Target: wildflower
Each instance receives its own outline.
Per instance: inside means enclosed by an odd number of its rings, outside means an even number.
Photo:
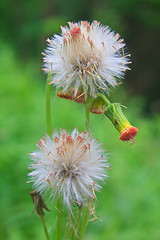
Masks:
[[[70,208],[72,204],[82,204],[89,199],[95,198],[95,192],[101,188],[97,181],[103,181],[107,175],[104,167],[110,167],[106,161],[106,156],[102,153],[106,151],[101,148],[103,144],[99,144],[90,134],[85,132],[79,133],[77,129],[75,129],[70,136],[65,130],[60,132],[60,137],[56,131],[55,131],[52,137],[47,136],[41,140],[37,145],[39,149],[39,151],[30,154],[34,162],[31,166],[32,172],[28,174],[34,182],[34,187],[37,191],[41,193],[45,190],[52,197],[56,197],[62,196],[66,205]]]
[[[47,39],[48,47],[43,55],[44,55],[44,71],[47,73],[52,74],[52,79],[51,84],[54,84],[59,92],[59,96],[74,100],[84,95],[85,99],[88,94],[95,98],[98,92],[102,93],[108,91],[111,86],[116,86],[118,77],[120,80],[123,76],[125,71],[130,68],[128,67],[130,54],[126,55],[124,49],[125,45],[124,41],[120,37],[118,33],[116,34],[107,27],[102,25],[98,22],[94,20],[91,24],[88,22],[82,21],[79,23],[74,23],[68,22],[69,26],[61,27],[62,31],[62,35],[54,35],[51,39]],[[72,88],[74,91],[74,96],[69,97]]]

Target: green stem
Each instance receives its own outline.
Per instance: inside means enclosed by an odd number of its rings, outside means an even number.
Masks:
[[[61,230],[62,216],[62,200],[60,196],[58,200],[58,206],[57,204],[58,209],[57,214],[57,240],[60,240],[61,238]]]
[[[86,208],[86,210],[84,218],[84,222],[82,223],[82,227],[80,232],[79,239],[77,240],[83,240],[84,235],[86,228],[87,227],[90,215],[91,200],[89,200],[88,205]]]
[[[76,232],[77,234],[80,226],[81,218],[82,208],[80,205],[79,210],[76,223],[75,225],[75,229],[73,231],[72,235],[71,240],[74,240],[76,236]]]
[[[90,103],[88,97],[86,100],[85,108],[86,106],[85,119],[85,127],[86,131],[89,131],[89,126],[90,112]]]
[[[44,216],[42,213],[40,216],[44,230],[46,238],[46,240],[49,240],[49,236],[46,226]]]
[[[68,218],[67,222],[66,227],[64,238],[64,240],[67,240],[68,239],[68,235],[70,232],[70,216],[68,211]]]
[[[51,122],[50,103],[50,83],[49,85],[50,79],[50,75],[48,75],[46,86],[46,116],[47,132],[48,134],[51,138],[52,133]]]
[[[99,93],[98,92],[97,96],[101,97],[105,102],[107,105],[108,107],[111,103],[110,102],[103,94]]]
[[[110,106],[108,106],[104,112],[104,114],[108,117],[119,132],[120,133],[124,130],[129,126],[131,126],[129,122],[125,116],[124,115],[122,111],[121,106],[119,103],[112,103],[114,104],[110,104]]]
[[[66,230],[64,238],[64,240],[68,240],[70,238],[71,239],[72,239],[71,235],[72,236],[75,229],[74,225],[75,223],[74,224],[75,220],[75,219],[73,215],[73,214],[69,208],[68,211],[68,217],[66,226]],[[68,238],[68,234],[70,237]]]
[[[103,99],[107,106],[104,111],[104,113],[111,121],[115,127],[119,132],[120,134],[126,129],[127,129],[128,126],[132,126],[131,125],[125,116],[122,111],[121,106],[119,103],[110,103],[110,102],[103,94],[100,93],[96,95],[100,97]]]

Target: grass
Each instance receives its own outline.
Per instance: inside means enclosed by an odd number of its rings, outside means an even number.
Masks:
[[[160,214],[159,204],[160,194],[159,174],[160,170],[160,150],[159,146],[160,138],[160,116],[156,115],[149,118],[143,117],[141,112],[143,100],[138,99],[129,99],[126,104],[129,109],[124,111],[135,126],[139,128],[139,133],[136,139],[136,143],[132,145],[119,141],[119,135],[107,118],[91,114],[91,127],[94,137],[99,139],[100,142],[104,142],[109,154],[109,160],[113,169],[110,172],[110,178],[98,195],[98,206],[96,210],[97,215],[102,219],[102,222],[91,222],[88,226],[85,239],[90,240],[106,239],[113,240],[130,240],[134,239],[143,240],[158,240],[160,235],[160,230],[159,226]],[[0,235],[2,239],[11,240],[45,239],[40,220],[35,214],[31,217],[33,206],[29,192],[32,188],[32,184],[26,184],[28,171],[27,166],[31,163],[27,153],[36,150],[36,143],[46,133],[45,118],[45,76],[40,76],[36,71],[37,65],[33,61],[29,63],[24,67],[16,57],[13,51],[7,46],[1,44],[2,49],[1,53],[0,86],[1,91],[0,94],[1,99],[0,104],[1,113],[0,118],[0,150],[1,154],[0,167],[0,187],[1,191],[0,206]],[[59,99],[55,99],[54,91],[52,89],[52,123],[55,129],[64,128],[71,132],[76,125],[80,131],[84,130],[84,106],[76,103]],[[48,220],[47,225],[54,235],[55,229],[55,218],[56,212],[55,205],[49,203],[49,207],[52,208],[52,212],[46,214]]]

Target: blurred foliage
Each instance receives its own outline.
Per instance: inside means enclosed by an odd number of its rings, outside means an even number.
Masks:
[[[42,58],[40,54],[46,46],[45,39],[60,31],[60,25],[66,25],[67,21],[90,20],[96,19],[109,26],[124,37],[128,47],[128,51],[132,53],[132,71],[127,73],[124,91],[124,86],[120,86],[113,91],[110,100],[120,102],[128,107],[126,114],[133,125],[139,128],[139,133],[133,146],[119,141],[118,133],[107,119],[93,114],[91,116],[91,126],[94,136],[98,138],[100,142],[104,142],[106,147],[109,151],[109,157],[112,168],[109,181],[98,195],[99,203],[97,213],[103,221],[95,224],[91,222],[88,228],[86,238],[88,240],[104,239],[117,240],[159,240],[160,232],[159,226],[160,212],[159,205],[160,193],[159,178],[160,164],[159,160],[160,154],[159,144],[160,140],[160,117],[157,113],[160,109],[159,90],[160,86],[159,75],[159,57],[158,53],[160,37],[159,33],[160,21],[160,0],[113,0],[100,1],[48,0],[44,1],[38,0],[0,0],[0,24],[1,32],[0,49],[1,55],[0,62],[1,66],[0,71],[0,107],[1,111],[0,118],[0,187],[1,191],[0,206],[0,235],[2,239],[13,240],[44,239],[44,233],[40,221],[35,214],[30,218],[33,207],[32,201],[29,195],[31,184],[26,185],[29,161],[27,153],[36,150],[36,143],[45,133],[45,84],[46,76],[42,75],[41,70]],[[52,119],[54,128],[58,129],[64,127],[71,132],[76,125],[81,132],[84,128],[84,106],[76,103],[55,98],[54,90],[52,90]],[[47,214],[48,220],[47,224],[53,235],[55,234],[55,221],[56,209],[50,204],[52,212]]]
[[[159,226],[160,212],[159,206],[160,192],[159,178],[160,164],[159,158],[160,154],[159,141],[160,143],[160,116],[156,114],[149,118],[144,117],[141,110],[146,101],[142,98],[129,98],[120,90],[120,98],[130,109],[125,111],[129,119],[135,126],[139,128],[139,133],[136,139],[136,143],[132,145],[119,141],[119,134],[113,127],[109,120],[99,115],[91,114],[91,126],[94,137],[105,143],[105,148],[108,149],[109,159],[112,168],[108,182],[98,194],[99,203],[96,212],[103,222],[90,222],[87,231],[85,239],[90,240],[108,239],[113,240],[159,240],[160,232]],[[35,70],[37,67],[35,61],[30,61],[24,66],[17,58],[12,48],[5,44],[1,43],[0,76],[1,76],[0,87],[1,90],[0,95],[1,100],[0,103],[1,114],[0,119],[0,150],[1,154],[0,167],[0,187],[1,191],[0,206],[0,233],[1,239],[8,240],[33,240],[37,239],[41,240],[45,239],[40,220],[35,213],[31,218],[31,213],[34,207],[29,193],[32,188],[32,184],[26,184],[28,171],[27,167],[30,163],[28,152],[33,152],[36,148],[36,143],[45,133],[45,77],[42,78]],[[52,120],[54,128],[58,129],[64,127],[71,132],[76,125],[81,132],[84,128],[84,106],[73,102],[61,99],[55,99],[55,93],[52,88]],[[54,237],[55,234],[55,216],[56,214],[55,203],[48,203],[49,207],[52,211],[47,214],[47,225]]]
[[[160,0],[114,0],[80,0],[82,1],[74,0],[31,0],[26,1],[22,0],[1,0],[0,5],[0,13],[1,21],[0,23],[2,39],[12,44],[16,49],[22,61],[26,61],[29,58],[33,58],[39,62],[39,70],[41,65],[40,58],[40,54],[46,46],[45,39],[60,31],[60,25],[66,25],[67,21],[73,21],[86,20],[91,21],[95,19],[104,24],[108,25],[117,32],[119,32],[126,41],[128,50],[132,55],[132,71],[127,74],[126,89],[131,95],[143,95],[146,99],[146,105],[143,109],[148,112],[159,112],[160,108],[159,89],[160,89],[159,72],[159,51],[158,53],[160,38]]]

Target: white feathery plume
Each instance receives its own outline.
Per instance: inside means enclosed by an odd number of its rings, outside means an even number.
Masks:
[[[91,199],[95,198],[95,192],[101,188],[98,182],[103,182],[105,177],[107,177],[107,172],[105,168],[108,168],[109,166],[106,160],[106,154],[104,154],[105,150],[101,149],[103,144],[99,144],[96,139],[93,138],[91,134],[85,132],[79,133],[76,127],[70,136],[65,130],[60,131],[60,137],[56,131],[55,131],[52,137],[47,136],[41,140],[37,145],[39,149],[39,151],[30,154],[32,159],[34,162],[30,167],[31,171],[29,175],[34,183],[33,186],[38,192],[42,193],[43,191],[49,193],[51,198],[52,197],[62,196],[66,205],[71,209],[71,205],[76,203],[81,204],[91,198]]]
[[[122,79],[125,71],[130,69],[127,65],[131,63],[129,60],[130,54],[125,54],[124,49],[125,45],[124,41],[120,37],[118,33],[116,34],[107,27],[102,25],[98,22],[94,20],[91,24],[88,22],[82,21],[78,23],[73,23],[69,22],[69,27],[61,27],[62,31],[61,35],[54,35],[51,39],[47,39],[48,47],[43,54],[44,68],[43,70],[47,73],[53,74],[51,84],[54,84],[58,90],[60,89],[64,94],[74,88],[74,97],[80,92],[86,97],[88,93],[93,97],[96,97],[96,94],[100,92],[102,93],[108,91],[111,86],[116,86],[118,79]]]

